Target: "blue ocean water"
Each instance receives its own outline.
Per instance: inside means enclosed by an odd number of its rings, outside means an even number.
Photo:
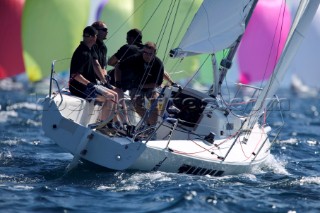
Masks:
[[[220,177],[196,176],[158,172],[112,172],[86,164],[81,165],[69,173],[64,172],[66,167],[73,157],[66,153],[45,136],[41,126],[41,105],[36,101],[43,96],[24,90],[15,91],[0,91],[0,102],[1,106],[0,117],[0,212],[289,212],[320,212],[320,102],[319,98],[301,98],[291,95],[289,90],[282,91],[282,96],[289,100],[288,108],[284,113],[285,125],[278,139],[271,150],[272,154],[267,164],[267,168],[248,174]],[[271,123],[272,127],[277,127],[278,123]]]

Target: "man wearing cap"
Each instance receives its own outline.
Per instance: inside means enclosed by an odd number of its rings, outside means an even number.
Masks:
[[[83,31],[83,40],[74,52],[71,61],[70,72],[69,89],[72,94],[90,101],[94,99],[103,103],[102,110],[100,115],[100,119],[104,121],[108,120],[112,120],[116,112],[116,105],[118,101],[118,97],[116,93],[100,85],[97,85],[97,79],[102,83],[107,83],[102,69],[98,61],[98,56],[96,52],[92,47],[96,42],[98,32],[95,28],[91,26],[87,26]]]
[[[126,38],[127,44],[123,45],[108,61],[108,65],[113,66],[114,66],[120,61],[122,61],[129,57],[137,53],[143,48],[142,39],[142,34],[140,30],[135,28],[133,29],[132,29],[127,32],[127,36]]]
[[[142,41],[142,33],[139,29],[135,28],[133,29],[132,29],[127,32],[127,36],[126,38],[127,44],[123,45],[108,61],[108,65],[112,66],[116,66],[120,61],[124,61],[125,60],[129,57],[133,55],[137,54],[142,51],[143,47],[144,47]],[[131,87],[131,83],[132,77],[131,75],[126,75],[122,77],[122,73],[120,72],[116,72],[115,74],[114,70],[110,70],[109,74],[112,80],[111,81],[112,84],[119,88],[121,88],[125,91]],[[168,81],[171,85],[175,83],[174,82],[166,71],[164,71],[164,80]]]

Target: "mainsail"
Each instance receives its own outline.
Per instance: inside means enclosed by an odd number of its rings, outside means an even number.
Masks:
[[[242,36],[254,9],[257,3],[257,0],[233,0],[229,1],[217,0],[216,1],[204,0],[182,40],[178,48],[174,49],[170,53],[172,57],[184,57],[197,54],[212,54],[229,48],[226,58],[219,62],[213,57],[212,64],[213,62],[214,82],[213,87],[209,90],[210,95],[216,97],[221,90],[221,85],[228,70],[231,66],[231,62],[239,45]],[[217,62],[220,66],[220,77],[218,77],[218,66]]]
[[[230,47],[238,38],[238,37],[244,33],[246,24],[246,19],[254,2],[251,0],[218,0],[214,1],[210,0],[204,0],[182,40],[175,55],[184,57],[189,55],[205,53],[209,54],[217,52]]]

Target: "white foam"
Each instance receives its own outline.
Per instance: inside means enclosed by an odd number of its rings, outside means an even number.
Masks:
[[[272,155],[269,155],[268,159],[266,160],[265,164],[269,170],[270,168],[274,173],[279,174],[285,175],[289,175],[289,174],[285,167],[287,163],[283,160],[277,159]]]
[[[11,177],[5,174],[0,174],[0,178],[3,178],[1,179],[5,178],[9,178]]]
[[[12,190],[21,191],[32,190],[34,187],[23,185],[16,185],[12,187],[8,187]]]
[[[299,181],[300,185],[309,184],[315,184],[320,185],[320,177],[301,177],[303,178]]]
[[[38,122],[31,119],[28,119],[26,123],[29,125],[29,124],[33,126],[41,126],[42,124],[42,122],[40,121]]]
[[[102,186],[97,187],[97,190],[103,191],[106,190],[113,190],[117,188],[114,186],[106,186],[102,185]]]
[[[7,111],[21,109],[27,109],[39,111],[43,109],[44,108],[40,105],[35,103],[25,102],[21,102],[23,103],[17,103],[10,106],[7,106]]]
[[[24,89],[24,84],[20,82],[15,81],[11,78],[8,78],[0,80],[0,89],[2,90],[9,91],[16,90],[20,90]]]
[[[44,159],[49,160],[47,159],[57,160],[55,159],[64,160],[69,160],[73,159],[73,158],[72,154],[68,153],[37,153],[37,158],[40,159]]]
[[[7,152],[0,152],[0,160],[2,160],[8,158],[12,158],[13,157],[11,152],[9,151],[5,151]]]
[[[18,117],[18,113],[14,111],[0,111],[0,122],[3,123],[7,122],[9,117]]]
[[[118,191],[132,191],[139,190],[142,185],[145,187],[152,187],[152,183],[159,182],[169,181],[173,180],[170,178],[168,173],[156,172],[151,172],[149,173],[137,173],[127,178],[123,178],[122,175],[119,175],[118,178],[120,181],[121,185],[116,187],[117,192]],[[103,185],[99,187],[100,190],[105,188],[106,189]]]
[[[244,174],[243,176],[247,178],[252,181],[257,181],[257,179],[255,175],[253,174]]]
[[[307,142],[309,146],[313,146],[317,145],[317,141],[310,141],[312,140],[308,141]]]
[[[280,143],[292,144],[296,144],[298,141],[298,139],[296,138],[291,138],[289,139],[280,141]]]
[[[129,181],[136,182],[143,182],[147,181],[152,182],[158,181],[159,182],[171,181],[172,179],[169,177],[168,177],[166,173],[158,172],[154,172],[150,173],[143,173],[135,174],[127,180]]]
[[[18,144],[18,140],[7,139],[9,140],[5,140],[0,142],[1,144],[12,145],[17,145]]]

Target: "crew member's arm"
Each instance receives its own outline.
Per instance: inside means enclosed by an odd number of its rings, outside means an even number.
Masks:
[[[164,71],[164,80],[168,81],[171,85],[175,82],[171,79],[171,78],[168,72],[166,71]]]
[[[154,75],[154,77],[153,82],[156,82],[154,83],[148,83],[143,86],[143,88],[155,88],[161,86],[161,85],[163,81],[164,75],[164,71],[163,64],[161,63],[158,68],[155,68],[157,75]]]
[[[149,83],[147,84],[146,84],[142,87],[145,88],[155,88],[159,86],[161,86],[155,83]]]
[[[81,83],[85,85],[86,85],[91,82],[85,78],[79,73],[78,73],[74,75],[73,74],[72,78]]]
[[[118,64],[119,60],[114,54],[108,61],[108,65],[110,66],[114,66],[114,67]]]
[[[93,61],[93,66],[94,70],[100,81],[100,82],[104,83],[108,83],[107,82],[105,78],[106,73],[107,75],[106,70],[102,69],[102,68],[99,63],[97,59]]]
[[[121,83],[121,78],[122,80],[121,76],[122,76],[121,74],[122,72],[120,68],[119,64],[115,66],[115,70],[114,74],[115,78],[115,84],[116,84],[115,86],[119,88],[119,85],[121,88],[121,85],[118,84]]]

